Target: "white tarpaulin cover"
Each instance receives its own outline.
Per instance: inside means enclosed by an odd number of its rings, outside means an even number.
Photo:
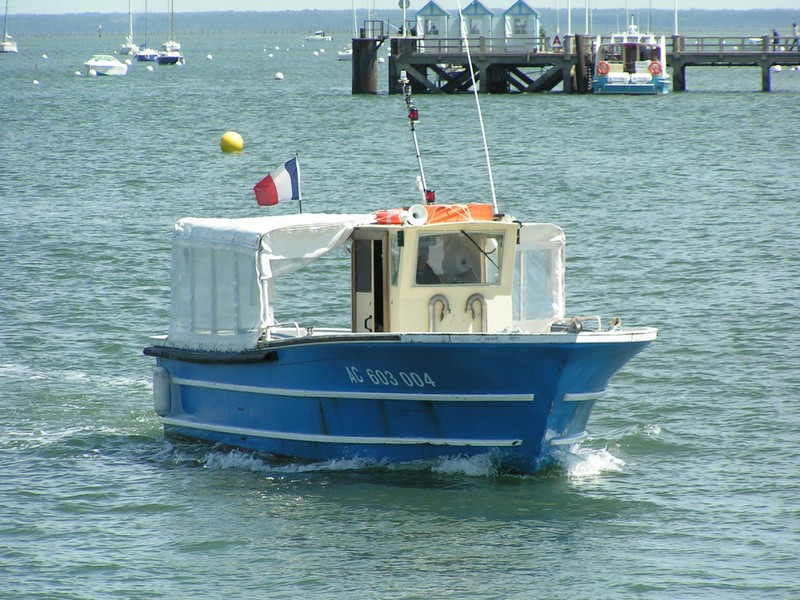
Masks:
[[[565,314],[565,236],[563,230],[556,225],[544,223],[524,223],[520,229],[512,295],[513,308],[512,317],[514,321],[527,329],[538,329],[534,324],[544,324],[554,320],[563,318]]]
[[[169,344],[177,347],[210,350],[237,351],[255,347],[262,330],[272,323],[269,292],[272,278],[298,270],[346,241],[355,226],[371,222],[374,216],[365,214],[336,215],[307,213],[291,215],[235,219],[185,218],[176,223],[173,239]]]

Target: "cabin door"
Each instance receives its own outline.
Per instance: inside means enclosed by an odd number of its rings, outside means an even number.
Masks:
[[[386,281],[385,256],[385,239],[355,239],[353,243],[353,319],[352,328],[354,332],[381,332],[386,330],[387,324],[385,294]]]

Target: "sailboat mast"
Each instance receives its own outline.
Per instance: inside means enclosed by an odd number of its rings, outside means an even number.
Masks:
[[[4,23],[4,33],[3,38],[4,42],[5,40],[8,36],[7,35],[7,31],[8,9],[8,0],[6,0],[5,4]]]

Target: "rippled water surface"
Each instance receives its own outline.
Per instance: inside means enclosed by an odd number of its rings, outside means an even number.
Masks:
[[[568,238],[568,310],[574,314],[621,315],[625,323],[658,326],[661,338],[620,373],[594,411],[589,440],[546,472],[532,477],[497,475],[489,458],[392,467],[351,461],[313,465],[274,463],[240,453],[165,441],[150,398],[151,360],[140,354],[149,336],[165,332],[168,319],[170,227],[182,216],[247,216],[294,212],[293,204],[257,208],[251,186],[296,150],[301,156],[305,211],[369,211],[413,202],[416,164],[401,96],[351,97],[349,64],[335,61],[336,41],[317,57],[299,36],[184,36],[186,67],[134,66],[124,79],[76,77],[88,57],[121,41],[86,37],[21,39],[19,56],[0,56],[0,474],[0,581],[6,598],[309,598],[798,597],[800,558],[800,450],[800,346],[794,333],[800,294],[798,139],[800,71],[774,73],[772,93],[761,93],[758,69],[689,69],[688,91],[654,99],[556,95],[482,96],[500,210],[526,219],[557,222]],[[473,98],[422,95],[419,132],[427,178],[441,201],[488,200],[489,192]],[[282,318],[312,324],[347,324],[347,278],[336,257],[281,287]],[[223,155],[217,143],[226,130],[239,131],[246,143],[242,155]]]

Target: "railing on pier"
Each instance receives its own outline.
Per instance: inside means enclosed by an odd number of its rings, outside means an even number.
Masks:
[[[468,39],[469,47],[471,52],[503,54],[507,53],[542,52],[563,52],[563,47],[559,46],[554,48],[552,44],[554,38],[548,37],[523,37],[501,38],[473,37]],[[462,38],[436,38],[426,37],[424,38],[415,38],[418,53],[450,55],[461,55],[465,53],[465,44]]]
[[[751,37],[745,36],[702,37],[698,36],[666,36],[667,50],[670,54],[674,52],[699,54],[706,53],[778,53],[790,51],[800,52],[800,47],[796,44],[793,36],[780,37],[774,40],[772,36]],[[496,54],[526,52],[536,52],[560,54],[574,52],[574,36],[539,36],[537,37],[516,37],[504,38],[476,37],[468,38],[470,51],[490,54]],[[458,38],[418,37],[413,39],[416,43],[416,52],[422,54],[460,55],[466,51],[463,39]],[[597,40],[596,36],[584,36],[586,51],[594,53]],[[600,36],[601,43],[609,42],[612,36]]]
[[[766,53],[779,53],[791,50],[800,51],[795,42],[794,37],[781,37],[775,38],[771,36],[749,37],[745,36],[703,37],[671,36],[667,40],[667,47],[670,52],[678,51],[682,53],[734,53],[738,52],[745,53],[761,52]]]

